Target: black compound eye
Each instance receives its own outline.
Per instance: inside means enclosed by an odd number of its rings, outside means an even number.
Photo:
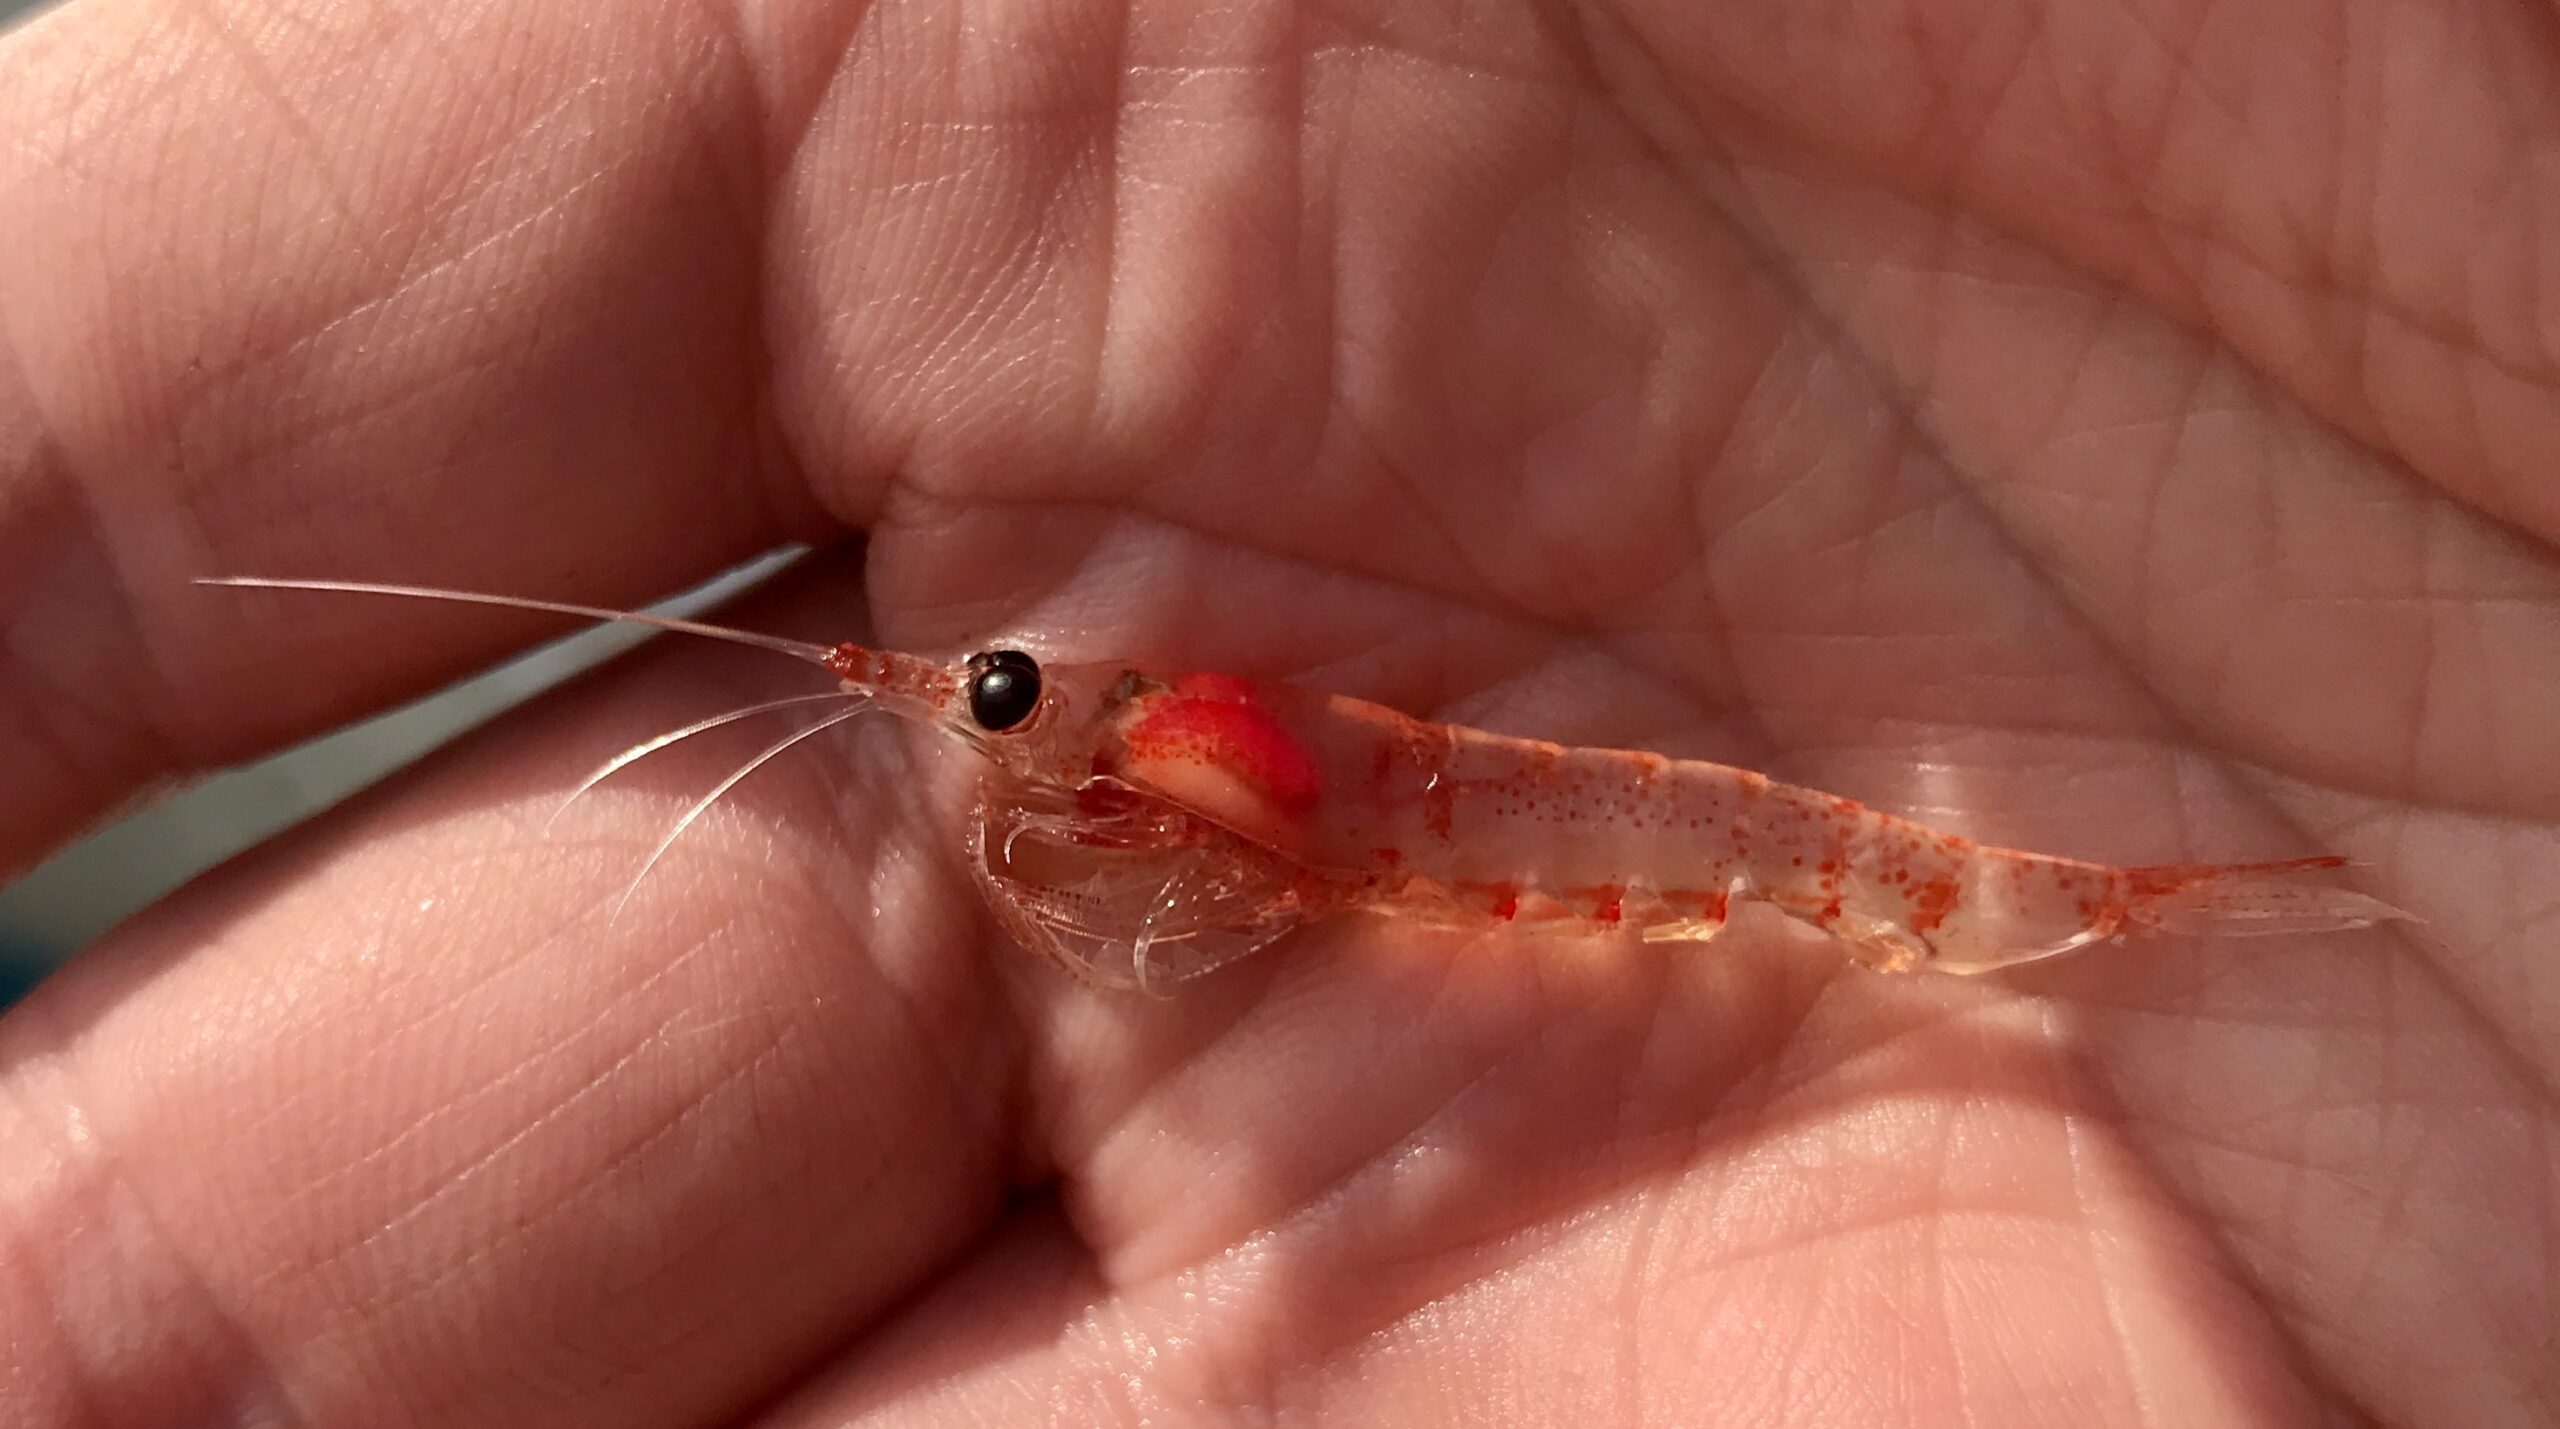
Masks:
[[[1037,664],[1027,653],[1004,649],[975,657],[969,695],[971,717],[983,729],[994,733],[1013,728],[1029,718],[1040,702],[1041,678]]]

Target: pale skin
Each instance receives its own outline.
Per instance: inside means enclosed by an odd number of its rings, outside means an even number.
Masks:
[[[535,706],[146,914],[0,1024],[0,1422],[80,1425],[1595,1424],[2543,1424],[2560,1412],[2559,1072],[2560,417],[2551,290],[2560,57],[2548,11],[2521,0],[1799,5],[526,4],[76,3],[0,41],[0,867],[19,869],[148,787],[385,706],[556,626],[504,613],[191,587],[207,574],[367,575],[611,603],[646,600],[781,540],[849,541],[730,620],[947,655],[993,640],[1298,680],[1516,732],[1740,761],[2002,843],[2129,863],[2338,851],[2427,930],[2108,952],[1991,979],[1881,978],[1768,926],[1666,951],[1329,925],[1159,1003],[1080,988],[993,934],[955,857],[966,770],[941,747],[877,725],[775,765],[693,831],[610,927],[605,912],[669,819],[759,741],[697,742],[638,767],[544,832],[556,797],[624,744],[811,678],[762,652],[669,645]]]

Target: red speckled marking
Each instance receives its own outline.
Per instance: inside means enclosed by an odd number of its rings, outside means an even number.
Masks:
[[[2184,865],[2137,867],[2124,870],[2129,892],[2136,896],[2156,896],[2187,887],[2202,880],[2240,875],[2253,876],[2276,875],[2342,868],[2349,862],[2338,856],[2315,856],[2274,862],[2225,865]]]
[[[1222,676],[1187,676],[1183,682],[1215,681],[1210,697],[1172,696],[1151,701],[1142,716],[1123,738],[1134,760],[1172,762],[1186,759],[1212,765],[1249,785],[1281,812],[1299,816],[1312,809],[1321,796],[1321,774],[1314,758],[1268,711],[1253,703],[1235,703],[1223,697],[1244,684]]]
[[[1407,745],[1417,765],[1424,773],[1423,801],[1425,827],[1436,837],[1448,841],[1454,838],[1455,788],[1449,769],[1454,746],[1446,730],[1440,727],[1416,724],[1409,733]]]
[[[1914,910],[1910,925],[1915,933],[1926,934],[1940,927],[1959,899],[1960,889],[1951,879],[1940,878],[1924,881],[1911,892]]]

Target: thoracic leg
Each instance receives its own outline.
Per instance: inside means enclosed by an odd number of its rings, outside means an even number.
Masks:
[[[1835,921],[1829,930],[1843,941],[1853,958],[1872,970],[1893,973],[1912,971],[1929,962],[1936,952],[1925,938],[1907,928],[1885,921],[1851,916]]]
[[[1706,892],[1678,891],[1645,895],[1647,901],[1662,910],[1658,921],[1647,921],[1641,934],[1646,942],[1706,942],[1721,934],[1728,921],[1733,889]]]
[[[1646,943],[1681,942],[1705,943],[1718,936],[1725,928],[1725,919],[1688,919],[1650,926],[1644,929],[1642,937]]]

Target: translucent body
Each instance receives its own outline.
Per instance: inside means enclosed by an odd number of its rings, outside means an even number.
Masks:
[[[1206,820],[1305,871],[1288,896],[1296,910],[1360,907],[1446,925],[1492,926],[1526,921],[1639,931],[1648,941],[1704,941],[1719,932],[1738,903],[1757,901],[1838,936],[1872,967],[1976,972],[2051,956],[2123,933],[2151,930],[2221,934],[2348,929],[2398,915],[2359,893],[2290,877],[2341,863],[2327,858],[2249,865],[2124,868],[1984,846],[1817,791],[1777,783],[1748,770],[1633,751],[1574,748],[1423,721],[1359,700],[1220,676],[1153,677],[1117,670],[1073,682],[1089,694],[1063,744],[1085,746],[1084,770]]]
[[[827,647],[656,616],[514,597],[354,582],[233,578],[206,584],[351,592],[537,609],[634,623],[771,650],[825,667],[841,693],[778,700],[711,718],[623,753],[582,789],[651,751],[741,718],[814,704],[821,717],[770,746],[695,805],[649,856],[651,865],[712,801],[771,758],[860,710],[878,709],[947,732],[986,764],[968,829],[969,867],[1001,926],[1028,947],[1099,982],[1151,988],[1206,972],[1269,943],[1310,918],[1361,910],[1439,925],[1490,929],[1527,922],[1696,943],[1717,935],[1738,903],[1759,902],[1837,936],[1872,967],[1980,972],[2147,930],[2214,935],[2351,929],[2402,915],[2374,898],[2296,876],[2341,866],[2342,860],[2124,868],[1989,847],[1746,770],[1640,752],[1567,747],[1423,721],[1359,700],[1214,674],[1162,675],[1119,663],[1045,667],[1031,713],[1002,729],[981,728],[970,697],[975,661],[945,663],[849,644]]]

